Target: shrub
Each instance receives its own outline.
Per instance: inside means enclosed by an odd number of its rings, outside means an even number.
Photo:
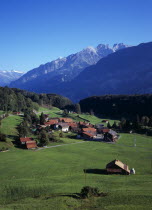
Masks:
[[[81,197],[83,198],[87,198],[95,196],[99,196],[100,195],[99,190],[99,189],[95,187],[94,189],[94,187],[86,186],[82,188],[81,191]]]
[[[6,135],[0,132],[0,141],[6,142]]]

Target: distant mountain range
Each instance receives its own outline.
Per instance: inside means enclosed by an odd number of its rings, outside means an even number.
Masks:
[[[89,47],[75,54],[69,56],[65,58],[60,58],[56,60],[49,63],[43,65],[30,71],[21,77],[17,80],[11,83],[10,87],[15,87],[32,91],[39,93],[54,93],[62,95],[67,97],[76,102],[81,99],[95,95],[118,94],[139,94],[152,93],[152,42],[147,43],[143,43],[137,46],[129,47],[123,44],[119,44],[115,45],[111,48],[107,45],[99,45],[95,48]]]
[[[5,86],[10,84],[10,82],[11,82],[18,79],[19,78],[23,75],[23,72],[18,72],[20,71],[11,70],[13,71],[0,71],[0,86]]]
[[[39,93],[56,93],[57,90],[60,95],[60,86],[65,87],[63,86],[68,84],[67,83],[71,82],[87,67],[91,65],[95,64],[101,59],[112,53],[124,48],[127,48],[128,46],[122,43],[118,44],[115,44],[112,48],[108,45],[100,44],[95,48],[91,47],[87,47],[87,48],[77,53],[70,55],[67,57],[62,58],[58,58],[58,59],[40,66],[30,71],[29,71],[17,80],[13,82],[11,82],[10,87],[14,87],[28,90],[29,91],[33,91]],[[63,90],[61,90],[62,94],[63,92]],[[63,95],[67,94],[65,93],[63,94]]]
[[[74,79],[70,82],[63,86],[58,87],[56,90],[57,94],[59,92],[67,97],[68,97],[74,101],[78,101],[79,100],[90,96],[112,94],[139,94],[152,93],[152,42],[141,44],[140,45],[120,50],[105,57],[99,60],[96,65],[89,66]]]

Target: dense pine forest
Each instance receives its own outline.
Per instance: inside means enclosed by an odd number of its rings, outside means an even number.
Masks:
[[[146,94],[142,95],[112,95],[98,96],[94,96],[81,100],[80,103],[81,108],[82,112],[90,112],[91,109],[95,114],[100,115],[107,117],[118,118],[126,117],[127,118],[132,119],[136,118],[137,114],[140,117],[147,115],[145,116],[151,117],[152,115],[152,95],[150,94]]]
[[[2,87],[0,87],[0,110],[7,111],[22,111],[28,108],[38,109],[39,105],[50,107],[48,106],[53,106],[57,107],[61,109],[72,104],[72,102],[67,98],[59,95],[53,94],[38,94],[31,92],[14,88]]]

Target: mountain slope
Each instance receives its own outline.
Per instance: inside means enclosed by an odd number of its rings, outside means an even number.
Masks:
[[[102,58],[120,49],[128,47],[128,46],[121,43],[119,44],[115,44],[112,49],[107,45],[105,45],[101,44],[96,47],[97,48],[89,47],[75,54],[70,55],[67,57],[58,59],[40,66],[28,72],[19,79],[15,81],[10,84],[10,87],[15,87],[24,89],[37,92],[48,92],[46,93],[52,92],[56,92],[56,88],[63,83],[69,82],[79,75],[85,68],[91,65],[96,63]]]
[[[72,82],[67,84],[64,88],[64,91],[60,92],[62,94],[70,98],[75,101],[80,99],[94,95],[115,94],[135,94],[148,93],[152,93],[152,84],[151,80],[152,76],[152,42],[149,43],[141,44],[137,46],[124,49],[118,51],[102,59],[95,65],[93,65],[87,68],[75,78]],[[59,87],[59,88],[56,92],[60,91],[63,87]]]
[[[10,82],[11,82],[18,79],[19,78],[23,75],[23,72],[13,71],[0,71],[0,86],[5,86],[10,84]]]

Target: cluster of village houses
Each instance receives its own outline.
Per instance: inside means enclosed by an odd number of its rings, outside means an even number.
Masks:
[[[60,130],[63,132],[73,132],[77,134],[77,138],[82,139],[96,141],[116,142],[119,136],[115,131],[106,127],[105,128],[103,124],[100,124],[94,125],[89,122],[74,122],[73,119],[69,118],[51,118],[49,119],[47,115],[45,115],[46,121],[43,125],[37,125],[37,128],[40,129],[48,127],[50,128],[50,131],[56,130]],[[123,163],[119,160],[114,160],[112,161],[106,165],[106,173],[109,174],[117,173],[122,174],[128,175],[131,174],[135,174],[135,170],[133,169],[129,170],[129,166]],[[32,138],[26,137],[24,138],[20,138],[21,145],[25,145],[27,149],[37,148],[36,140],[35,142]]]
[[[77,134],[77,138],[80,139],[90,140],[99,141],[115,142],[118,138],[118,134],[113,130],[106,127],[105,128],[103,124],[100,124],[94,125],[89,122],[86,121],[82,122],[74,122],[73,119],[69,118],[49,118],[48,115],[45,115],[45,120],[47,121],[43,124],[45,125],[39,125],[35,126],[40,130],[47,127],[49,128],[49,132],[53,132],[55,130],[60,130],[63,132],[72,132]],[[35,142],[32,138],[26,137],[24,138],[20,138],[20,142],[21,144],[26,146],[27,150],[28,149],[36,148],[37,147],[36,140]]]

